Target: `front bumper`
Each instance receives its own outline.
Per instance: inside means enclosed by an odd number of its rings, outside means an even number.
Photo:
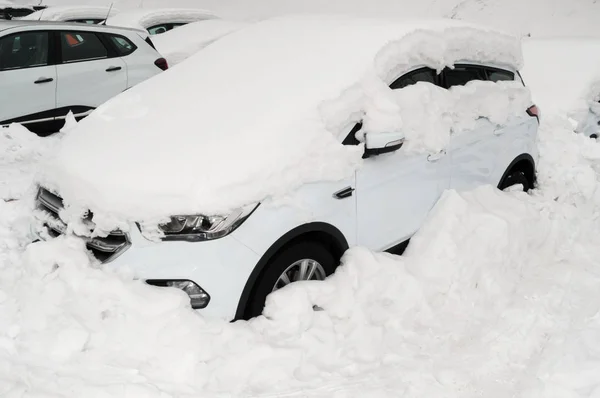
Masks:
[[[129,246],[119,256],[104,264],[104,267],[126,267],[133,271],[135,278],[146,280],[189,280],[194,282],[210,295],[210,301],[207,307],[199,311],[202,315],[230,320],[234,319],[240,298],[251,273],[261,257],[241,243],[231,235],[211,241],[197,242],[152,242],[143,237],[137,226],[132,224],[127,235]],[[40,229],[36,226],[32,231],[39,239],[48,240],[49,235],[36,233]]]

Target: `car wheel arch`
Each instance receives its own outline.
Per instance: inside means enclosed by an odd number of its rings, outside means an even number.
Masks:
[[[349,247],[348,241],[341,231],[331,224],[323,222],[311,222],[296,227],[283,235],[269,247],[255,266],[247,280],[239,300],[234,320],[239,320],[246,319],[245,314],[248,301],[256,284],[268,263],[275,255],[283,249],[301,240],[311,240],[326,244],[333,250],[335,258],[340,258]]]
[[[533,187],[536,181],[535,162],[532,156],[527,153],[523,153],[515,158],[506,168],[503,174],[498,183],[497,187],[500,187],[505,180],[509,175],[515,171],[519,170],[524,172],[532,187]]]

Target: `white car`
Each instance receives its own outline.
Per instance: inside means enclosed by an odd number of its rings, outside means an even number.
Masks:
[[[200,9],[189,8],[158,8],[154,9],[139,9],[124,11],[107,19],[106,25],[128,27],[139,29],[144,29],[148,31],[150,35],[160,34],[189,23],[218,18],[212,12]]]
[[[168,67],[165,59],[149,44],[146,33],[128,29],[71,23],[13,21],[0,22],[0,90],[3,100],[0,109],[0,125],[20,122],[33,132],[42,135],[58,131],[64,122],[65,117],[71,110],[78,119],[87,115],[106,100],[159,73]]]
[[[41,182],[37,200],[39,223],[32,225],[33,233],[46,240],[68,232],[83,238],[92,256],[109,267],[128,267],[149,284],[179,288],[189,296],[192,307],[207,315],[230,319],[247,319],[261,314],[267,295],[294,281],[321,280],[333,273],[347,248],[357,245],[396,253],[401,252],[446,189],[467,190],[487,183],[502,189],[519,184],[524,190],[534,187],[538,115],[516,69],[520,56],[519,42],[512,38],[446,21],[434,25],[329,17],[288,17],[262,21],[227,35],[186,60],[177,67],[112,99],[73,129],[63,142]],[[443,139],[420,151],[419,147],[436,137]],[[449,111],[457,100],[463,108]],[[517,93],[527,94],[517,101]]]
[[[19,19],[23,20],[42,21],[73,22],[91,24],[99,24],[111,16],[116,15],[119,11],[118,9],[111,7],[87,6],[53,6],[32,13]]]

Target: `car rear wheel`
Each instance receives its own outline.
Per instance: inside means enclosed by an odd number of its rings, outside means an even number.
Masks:
[[[308,241],[300,241],[283,249],[269,261],[254,288],[245,312],[246,319],[258,316],[262,313],[266,298],[269,294],[294,282],[306,280],[323,280],[334,272],[338,263],[333,254],[318,242]]]

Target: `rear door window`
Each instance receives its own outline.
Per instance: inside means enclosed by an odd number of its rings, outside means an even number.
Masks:
[[[455,65],[455,68],[446,68],[443,73],[444,77],[445,87],[448,88],[455,86],[461,86],[466,84],[471,81],[476,80],[487,80],[486,74],[484,68],[479,66],[465,65]]]
[[[62,59],[63,63],[67,63],[84,61],[107,58],[108,56],[108,51],[98,36],[91,32],[79,32],[68,31],[59,33],[61,37]]]
[[[0,70],[8,70],[44,66],[48,65],[49,36],[48,32],[38,31],[29,31],[7,36],[0,39]]]
[[[430,83],[435,84],[436,80],[436,74],[434,70],[429,68],[423,68],[410,72],[395,80],[390,86],[391,90],[401,89],[408,86],[415,84],[418,82],[426,82]]]

